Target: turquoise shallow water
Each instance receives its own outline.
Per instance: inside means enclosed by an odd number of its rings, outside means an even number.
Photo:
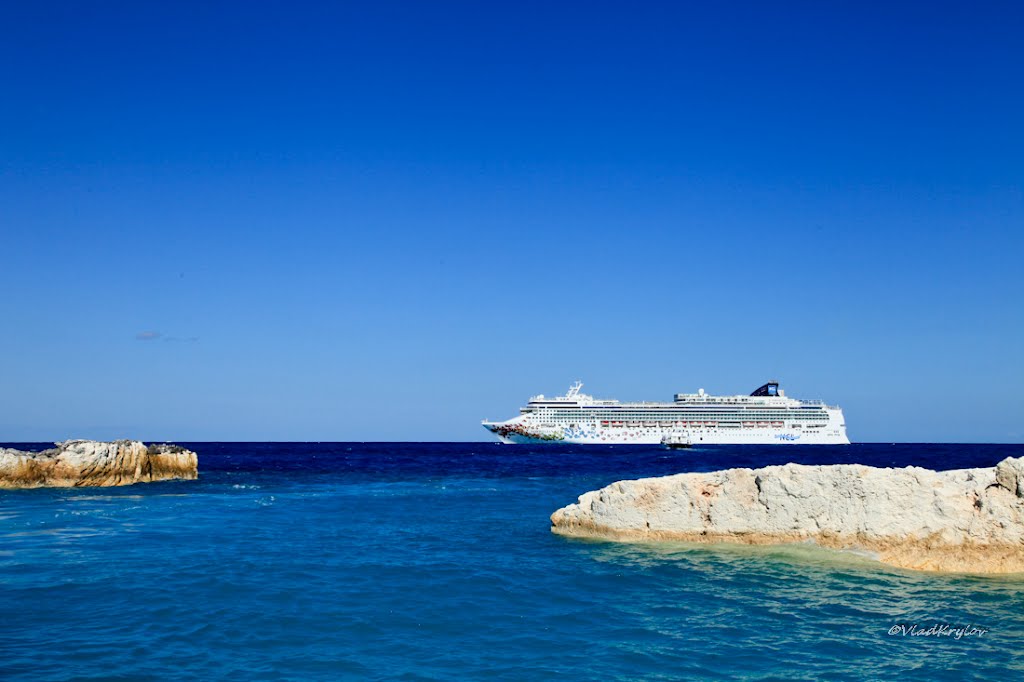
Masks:
[[[0,679],[356,679],[365,678],[630,679],[1014,679],[1024,672],[1024,579],[941,576],[889,569],[861,557],[808,548],[751,548],[621,544],[564,539],[549,533],[548,515],[586,491],[623,478],[784,462],[860,462],[883,466],[917,464],[940,468],[991,465],[1005,456],[1024,456],[1024,446],[891,446],[723,448],[671,453],[654,448],[503,447],[490,444],[190,444],[200,453],[201,480],[105,489],[0,492]],[[960,638],[889,635],[893,625],[979,625],[987,634]]]

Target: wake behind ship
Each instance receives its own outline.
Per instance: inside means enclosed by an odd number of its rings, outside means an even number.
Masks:
[[[694,444],[849,444],[842,408],[827,405],[819,400],[799,400],[787,397],[776,381],[770,381],[748,395],[714,396],[706,394],[702,388],[695,394],[676,394],[672,403],[646,402],[621,403],[616,400],[596,399],[581,392],[583,383],[578,381],[562,396],[547,398],[543,395],[532,397],[517,417],[501,422],[482,421],[483,426],[508,444],[540,443],[611,444],[656,444],[684,436]]]

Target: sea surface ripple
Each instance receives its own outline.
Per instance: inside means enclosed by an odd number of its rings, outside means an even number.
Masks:
[[[671,452],[651,447],[500,446],[495,444],[184,443],[200,455],[200,479],[123,488],[0,491],[0,680],[169,679],[588,679],[911,680],[1015,678],[1024,674],[1024,577],[989,578],[918,573],[887,568],[859,556],[806,546],[765,548],[610,543],[567,539],[550,534],[548,516],[583,493],[621,479],[793,461],[949,468],[993,465],[1006,456],[1024,456],[1021,445],[896,445],[723,447]],[[924,630],[938,623],[986,629],[980,637],[890,635],[893,627],[915,625]]]

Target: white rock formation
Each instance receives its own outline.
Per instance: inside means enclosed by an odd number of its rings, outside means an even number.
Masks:
[[[12,449],[0,449],[0,488],[68,487],[85,486],[115,486],[172,479],[194,479],[198,477],[196,453],[175,445],[161,444],[147,446],[140,442],[124,440],[109,442],[71,440],[56,444],[56,448],[38,452],[29,452]]]
[[[926,570],[977,573],[1024,572],[1024,458],[1007,458],[994,467],[937,472],[922,468],[884,469],[858,465],[809,466],[793,464],[755,469],[735,469],[618,482],[581,496],[577,503],[558,510],[551,517],[553,532],[563,535],[628,540],[674,540],[711,543],[777,544],[810,541],[829,548],[870,551],[882,562],[899,567]]]

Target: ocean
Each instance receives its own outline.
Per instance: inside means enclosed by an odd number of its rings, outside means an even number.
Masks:
[[[343,679],[673,680],[677,679],[854,680],[1012,679],[1024,673],[1024,577],[978,577],[928,574],[884,567],[864,557],[806,546],[757,548],[602,542],[568,539],[550,534],[548,516],[583,493],[621,479],[783,463],[856,463],[941,469],[993,465],[1007,456],[1024,456],[1023,445],[722,446],[670,452],[656,447],[509,446],[487,443],[181,443],[199,453],[200,479],[109,488],[0,491],[0,680]]]

